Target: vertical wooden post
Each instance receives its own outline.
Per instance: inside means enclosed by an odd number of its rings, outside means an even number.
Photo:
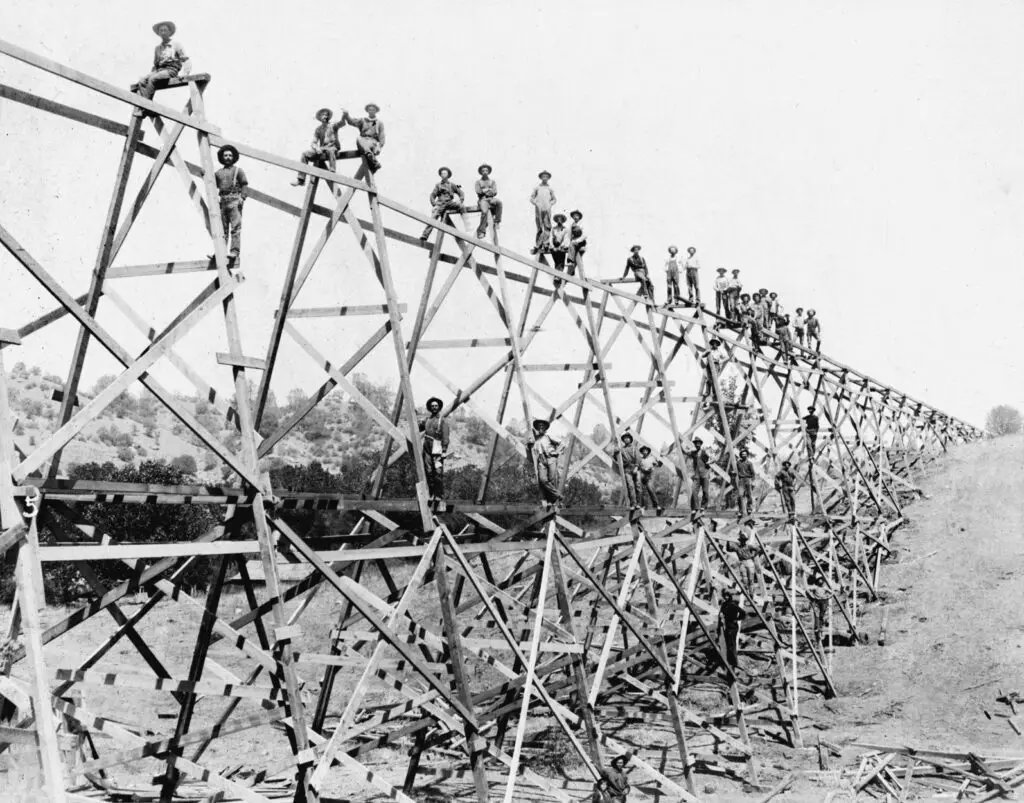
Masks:
[[[434,575],[438,593],[444,630],[456,693],[466,709],[473,710],[472,696],[465,670],[465,657],[462,648],[457,617],[448,582],[444,546],[440,545],[436,550],[434,556]],[[477,796],[480,803],[489,803],[489,788],[486,774],[484,746],[475,727],[467,722],[465,726],[466,744]]]

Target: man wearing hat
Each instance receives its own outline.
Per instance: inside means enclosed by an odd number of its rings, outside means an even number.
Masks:
[[[738,668],[738,648],[740,629],[746,613],[729,588],[722,592],[722,602],[719,609],[718,625],[720,638],[724,637],[725,643],[726,662],[730,668]]]
[[[729,280],[726,275],[726,268],[719,266],[716,270],[717,275],[713,284],[715,292],[716,306],[716,314],[721,315],[727,315],[727,299],[729,284]]]
[[[784,460],[779,470],[776,474],[774,484],[776,489],[779,493],[783,509],[791,521],[795,518],[795,507],[794,490],[796,478],[791,469],[791,465],[789,460]]]
[[[550,171],[543,170],[538,175],[541,182],[533,191],[530,199],[535,208],[535,219],[537,232],[535,245],[530,254],[549,252],[551,247],[552,211],[557,201],[553,188],[548,185],[551,175]]]
[[[535,419],[532,425],[533,430],[532,447],[538,481],[545,508],[556,505],[561,499],[562,495],[558,489],[559,482],[558,465],[558,460],[562,452],[561,444],[552,438],[549,433],[550,423],[543,419]]]
[[[155,24],[152,29],[161,38],[161,43],[155,47],[152,71],[140,78],[138,82],[129,88],[146,99],[152,99],[158,83],[175,77],[188,75],[191,68],[191,62],[181,44],[171,38],[176,32],[176,25],[170,21],[162,21]]]
[[[726,298],[726,303],[727,315],[731,320],[738,321],[740,317],[737,310],[743,285],[739,277],[740,271],[738,268],[731,271],[731,277],[728,282],[728,292]]]
[[[821,329],[820,320],[816,316],[816,311],[813,309],[808,309],[805,323],[807,338],[807,345],[808,349],[813,349],[815,352],[820,353],[821,347]]]
[[[631,248],[631,254],[627,259],[623,277],[624,278],[632,271],[636,281],[640,284],[639,295],[648,299],[647,303],[654,304],[654,291],[653,284],[650,279],[646,261],[640,254],[641,245],[633,245]]]
[[[808,446],[809,454],[813,457],[816,450],[816,442],[820,428],[820,422],[813,406],[807,408],[808,414],[803,417]]]
[[[745,521],[753,511],[752,489],[755,478],[755,473],[753,465],[749,458],[749,451],[744,448],[739,451],[739,458],[736,463],[737,502],[739,510],[739,517],[741,521]]]
[[[688,292],[689,304],[701,305],[699,282],[699,274],[700,264],[699,260],[696,256],[696,248],[692,246],[688,248],[688,256],[685,262],[686,282]]]
[[[626,803],[631,788],[624,770],[628,757],[624,755],[618,755],[610,761],[610,768],[601,771],[600,775],[595,784],[595,788],[592,794],[591,803]]]
[[[483,239],[486,234],[489,214],[491,216],[495,233],[496,233],[501,223],[503,206],[502,202],[497,196],[497,184],[491,177],[492,169],[491,165],[485,163],[478,167],[479,178],[475,183],[474,188],[477,195],[480,212],[480,220],[476,234],[478,239]]]
[[[691,486],[690,503],[691,511],[695,513],[703,512],[708,504],[710,493],[710,485],[711,459],[707,451],[703,446],[703,440],[699,438],[693,438],[691,447],[680,443],[681,452],[689,458],[691,466]]]
[[[327,107],[318,110],[314,118],[320,123],[315,129],[311,144],[311,148],[303,153],[300,160],[303,164],[312,164],[334,171],[336,166],[336,158],[339,144],[337,134],[338,129],[343,126],[344,122],[331,123],[333,112]],[[303,186],[305,182],[305,174],[300,172],[292,183],[293,186]]]
[[[758,552],[757,548],[749,543],[749,537],[746,531],[742,530],[739,535],[738,542],[730,547],[739,560],[739,576],[750,594],[754,594],[757,575],[757,562]]]
[[[665,306],[669,307],[675,304],[682,303],[682,298],[680,290],[679,278],[682,265],[682,261],[677,257],[678,249],[674,244],[668,247],[669,256],[665,263],[666,276],[667,296]]]
[[[450,169],[446,167],[438,168],[438,174],[441,180],[435,185],[430,195],[430,201],[432,208],[432,218],[442,221],[446,215],[453,212],[460,213],[464,210],[464,192],[461,186],[450,181],[452,174]],[[430,235],[433,227],[428,224],[421,235],[419,240],[426,241]]]
[[[565,225],[567,219],[565,214],[558,213],[553,216],[554,225],[551,237],[551,252],[554,270],[564,271],[570,246],[571,231]],[[575,274],[575,264],[571,264],[569,270],[571,276]],[[556,287],[561,285],[561,280],[555,279],[554,283]]]
[[[378,105],[374,103],[368,103],[365,107],[367,116],[363,118],[352,117],[344,108],[341,113],[341,123],[350,125],[358,128],[359,132],[356,143],[358,152],[366,159],[371,171],[375,172],[381,168],[378,156],[385,144],[385,134],[383,122],[376,116],[380,110]]]
[[[431,499],[440,499],[444,497],[443,469],[450,441],[450,428],[446,417],[442,417],[443,402],[438,397],[432,397],[426,401],[427,418],[419,422],[419,429],[423,434],[422,451],[429,494]]]
[[[790,316],[782,314],[776,320],[776,328],[775,332],[778,343],[779,355],[783,362],[791,364],[796,364],[792,353],[792,345],[793,339],[792,332],[790,328]]]
[[[228,257],[230,261],[237,261],[240,255],[242,224],[242,213],[244,201],[247,196],[248,183],[244,172],[237,164],[239,156],[238,150],[232,145],[224,145],[218,150],[217,159],[223,167],[215,172],[215,179],[219,194],[221,218],[225,242],[230,244]]]
[[[642,458],[631,433],[625,432],[620,436],[621,446],[613,452],[613,456],[621,459],[625,475],[627,498],[631,509],[637,509],[641,507],[639,501],[642,497],[640,477],[640,465]]]
[[[571,211],[569,215],[573,222],[570,228],[570,235],[569,248],[566,261],[566,266],[570,275],[574,275],[578,269],[583,277],[582,261],[587,247],[587,239],[582,227],[581,222],[583,215],[581,211],[577,209]]]

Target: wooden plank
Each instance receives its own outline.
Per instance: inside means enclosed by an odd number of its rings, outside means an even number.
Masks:
[[[208,259],[201,260],[177,261],[146,264],[131,266],[122,266],[109,268],[106,275],[106,279],[131,278],[170,275],[212,271],[216,270],[214,262]]]
[[[521,367],[522,371],[565,371],[588,370],[596,367],[596,363],[575,363],[553,364],[533,364],[523,363]],[[612,364],[606,364],[605,368],[610,369]]]
[[[439,340],[421,340],[417,348],[424,349],[474,348],[479,347],[508,347],[511,343],[511,339],[506,337],[500,337],[496,338],[474,338]]]
[[[6,328],[0,328],[0,344],[7,345],[21,345],[22,341],[20,334],[17,330]]]
[[[155,544],[133,543],[115,544],[103,546],[99,545],[45,546],[39,548],[39,557],[42,562],[92,561],[212,556],[242,554],[257,554],[259,550],[259,541],[218,541],[209,543],[159,543]]]
[[[311,318],[359,316],[382,314],[389,314],[392,305],[383,304],[379,305],[354,305],[331,307],[298,308],[289,310],[287,314],[287,318]],[[408,308],[406,304],[394,305],[400,315],[406,313]]]
[[[247,368],[251,368],[256,370],[265,371],[268,364],[264,359],[222,352],[216,352],[216,361],[222,365]]]

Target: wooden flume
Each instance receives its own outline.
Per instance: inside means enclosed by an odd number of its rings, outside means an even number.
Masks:
[[[654,309],[622,284],[556,273],[550,266],[386,198],[355,151],[339,156],[358,165],[353,177],[292,161],[226,138],[205,116],[206,74],[177,82],[156,97],[189,94],[182,111],[148,100],[2,41],[0,53],[132,106],[128,125],[0,84],[0,97],[114,135],[124,143],[87,293],[76,296],[53,278],[0,220],[0,245],[58,304],[52,311],[0,335],[0,551],[18,550],[17,601],[8,626],[9,659],[0,680],[11,724],[0,727],[0,744],[35,743],[51,800],[94,800],[118,794],[117,768],[146,756],[160,767],[150,791],[166,800],[183,788],[259,803],[285,791],[293,800],[319,800],[337,768],[397,800],[411,800],[418,786],[438,780],[469,787],[479,800],[580,800],[588,785],[543,776],[524,764],[524,745],[535,721],[556,729],[579,756],[582,776],[593,778],[614,754],[628,754],[630,775],[671,799],[698,800],[697,773],[708,770],[758,783],[758,746],[764,738],[801,746],[800,695],[833,693],[834,639],[846,631],[856,643],[862,605],[877,594],[880,567],[923,470],[950,448],[982,432],[837,361],[796,347],[790,362],[772,346],[756,349],[704,309]],[[235,474],[226,486],[162,486],[66,480],[60,476],[62,450],[123,391],[139,382]],[[242,347],[245,284],[227,265],[213,175],[213,149],[228,142],[262,168],[307,174],[300,205],[265,192],[254,169],[250,199],[296,221],[270,341],[261,353]],[[560,486],[587,469],[626,478],[609,448],[626,427],[661,456],[675,483],[663,517],[651,518],[619,504],[542,509],[539,504],[494,501],[489,482],[504,460],[529,458],[532,446],[509,421],[512,409],[526,421],[546,417],[569,439]],[[385,437],[376,472],[360,497],[273,489],[259,465],[330,392],[340,392],[365,411]],[[416,424],[423,377],[451,392],[446,414],[465,406],[490,428],[485,471],[476,498],[430,503]],[[70,314],[79,323],[55,432],[34,447],[15,437],[2,358],[25,338]],[[215,257],[138,265],[114,264],[162,174],[176,173]],[[221,512],[220,525],[188,544],[123,543],[84,521],[79,505],[94,502],[209,506]],[[301,294],[312,273],[333,270],[321,258],[331,237],[352,237],[366,263],[347,277],[351,283],[380,288],[375,303],[315,303]],[[157,735],[105,717],[75,694],[98,684],[140,695],[164,694],[176,708],[175,727]],[[273,433],[258,435],[283,350],[320,368],[323,382]],[[199,614],[190,666],[166,666],[136,627],[160,603]],[[236,768],[216,768],[202,757],[214,740],[258,728],[291,759],[242,780]],[[44,602],[40,567],[45,561],[76,564],[92,589],[91,599],[44,630],[38,613]],[[156,364],[170,363],[239,435],[238,447],[227,446],[151,375]],[[717,450],[711,503],[701,516],[682,504],[691,481],[680,446],[699,432]],[[111,634],[77,666],[52,666],[41,649],[104,611],[115,621]],[[352,374],[371,355],[387,354],[399,382],[393,409],[380,409],[357,388]],[[722,589],[736,589],[748,613],[737,668],[728,667],[716,620]],[[353,530],[326,538],[294,531],[282,514],[301,509],[351,511],[360,517]],[[224,342],[200,365],[176,352],[180,340],[217,309],[224,315]],[[77,391],[89,352],[104,349],[124,366],[113,385],[83,405]],[[740,445],[749,450],[760,479],[750,524],[736,521],[732,476]],[[302,641],[302,617],[318,592],[336,594],[341,611],[327,644]],[[383,322],[360,342],[318,344],[301,321],[331,319],[343,333],[348,318],[368,316]],[[208,273],[212,281],[168,323],[157,285],[189,273]],[[366,766],[369,750],[411,742],[405,781],[394,784]],[[811,573],[819,573],[830,595],[825,644],[813,631],[803,595]],[[781,514],[770,481],[784,457],[797,467],[799,515]],[[637,722],[671,733],[672,747],[655,765],[633,746],[627,726]],[[213,557],[216,569],[205,599],[187,594],[179,577],[198,556]],[[386,474],[400,458],[414,461],[416,493],[407,499],[384,496]],[[743,526],[760,553],[754,583],[747,582],[729,550]],[[105,672],[94,668],[125,637],[139,656],[137,671]],[[145,338],[141,349],[120,343],[99,320],[115,309]],[[455,286],[480,301],[454,335],[445,323]],[[131,305],[116,289],[124,277],[153,282],[152,308]],[[134,568],[133,579],[107,589],[89,567],[102,559]],[[711,717],[687,705],[685,691],[695,687],[717,690],[722,703]],[[240,582],[249,608],[232,619],[218,603],[230,579]],[[250,668],[243,676],[211,660],[209,647],[224,640]],[[813,451],[801,416],[808,405],[818,412],[823,428]],[[228,701],[213,726],[195,720],[198,708],[216,698]],[[300,562],[309,573],[291,587],[280,582],[278,564]],[[127,191],[138,154],[151,160],[134,198]],[[345,667],[360,675],[347,700],[335,688]],[[39,545],[37,517],[68,537]],[[720,365],[707,359],[709,338],[720,337],[728,356]],[[119,605],[142,589],[150,599],[131,615]],[[427,222],[436,232],[426,245],[409,231]],[[259,559],[265,586],[257,589],[246,564]],[[195,133],[199,160],[187,161],[184,142]],[[555,353],[543,336],[546,326],[563,334]],[[232,374],[233,392],[225,394],[212,379]],[[388,691],[387,703],[368,705],[369,691]],[[156,133],[157,148],[140,139],[147,126]],[[319,676],[317,695],[301,691]],[[596,419],[606,434],[584,429]]]

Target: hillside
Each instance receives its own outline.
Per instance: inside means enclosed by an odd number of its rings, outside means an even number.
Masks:
[[[811,705],[824,722],[833,721],[831,739],[949,749],[1022,753],[1024,738],[1015,734],[1004,717],[984,715],[1009,710],[995,699],[1000,693],[1024,690],[1024,436],[1010,436],[960,447],[936,463],[922,485],[928,498],[906,509],[910,523],[896,534],[899,557],[882,571],[883,604],[868,607],[865,625],[873,644],[840,650],[836,665],[840,699]],[[884,609],[889,609],[886,647],[876,645]]]
[[[140,395],[125,392],[64,449],[62,473],[76,463],[112,461],[115,465],[137,464],[143,460],[192,458],[195,462],[194,475],[199,482],[219,483],[227,477],[218,459],[146,390]],[[264,471],[281,464],[303,466],[315,461],[336,475],[361,462],[359,458],[379,454],[384,444],[384,431],[360,406],[336,390],[319,403],[275,449],[273,455],[260,462]],[[55,399],[64,385],[62,378],[18,362],[9,372],[10,402],[16,422],[15,435],[24,451],[41,442],[56,429],[60,405]],[[463,408],[452,415],[452,446],[447,468],[454,471],[464,466],[485,467],[492,433],[485,423]],[[178,395],[178,401],[225,444],[236,447],[238,435],[206,400],[195,396]],[[302,390],[292,389],[283,405],[271,393],[261,430],[264,436],[274,431],[307,398]],[[394,402],[394,389],[358,374],[352,379],[361,392],[381,410],[390,410]],[[618,487],[607,473],[588,466],[582,476],[606,493]],[[106,376],[78,394],[85,404],[114,378]],[[504,442],[499,447],[499,463],[513,452]],[[522,421],[508,422],[509,431],[523,432]]]

